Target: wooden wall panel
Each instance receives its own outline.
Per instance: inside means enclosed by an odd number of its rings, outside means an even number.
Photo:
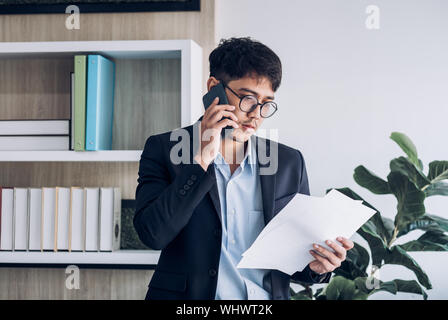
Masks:
[[[203,49],[203,91],[205,91],[205,80],[208,76],[208,55],[215,46],[214,31],[214,0],[201,0],[201,12],[182,12],[81,14],[81,30],[66,30],[65,25],[66,14],[14,15],[0,15],[0,41],[52,41],[194,39]],[[65,269],[35,268],[0,268],[0,299],[143,299],[153,271],[139,270],[81,269],[81,290],[65,290]],[[134,198],[138,171],[138,163],[49,163],[0,163],[0,185],[27,187],[84,185],[82,186],[119,185],[123,191],[123,198]],[[30,76],[24,85],[20,84],[20,78],[0,79],[0,119],[17,118],[67,118],[69,86],[65,79],[60,81],[60,71],[71,68],[71,61],[61,61],[53,76],[44,78],[44,82],[40,84],[33,82],[36,77]],[[174,92],[177,88],[176,74],[168,92],[158,97],[150,95],[135,98],[134,102],[140,99],[140,103],[133,103],[131,98],[120,89],[116,98],[123,107],[132,102],[133,112],[127,113],[124,107],[117,108],[117,112],[128,120],[122,122],[124,126],[115,124],[116,130],[122,130],[115,146],[127,149],[142,149],[143,145],[137,148],[146,135],[167,130],[180,124],[180,114],[176,104],[179,98]],[[129,124],[137,121],[140,111],[146,119],[138,124],[143,131],[133,132]],[[6,68],[17,68],[17,65],[5,64],[0,60],[0,78]],[[40,67],[51,70],[43,59],[33,67],[37,73]],[[159,68],[166,62],[156,61],[147,68]],[[36,90],[39,98],[28,98],[27,94]],[[58,88],[56,95],[41,88]],[[136,145],[128,138],[140,135]],[[167,84],[169,77],[165,77],[161,86]],[[176,61],[167,67],[177,68]],[[154,72],[150,77],[147,81],[154,81]],[[133,66],[129,65],[125,70],[132,70]],[[168,112],[159,106],[170,108]]]
[[[138,171],[139,162],[126,162],[122,163],[112,162],[37,162],[33,163],[25,162],[0,162],[0,185],[4,186],[19,187],[69,187],[73,186],[88,187],[113,187],[117,186],[121,188],[123,199],[134,199],[137,185]]]
[[[153,274],[153,270],[99,269],[79,269],[79,289],[68,289],[66,286],[66,280],[68,276],[65,272],[65,268],[2,268],[0,271],[0,300],[12,299],[17,300],[27,299],[56,300],[84,300],[88,299],[103,300],[115,299],[126,300],[139,300],[144,299],[149,281]]]
[[[116,69],[117,77],[115,99],[117,107],[114,116],[113,149],[124,150],[138,150],[143,149],[146,138],[153,134],[165,132],[180,127],[181,123],[181,65],[179,59],[156,59],[152,60],[117,60]]]
[[[11,119],[70,119],[70,72],[73,71],[73,59],[67,58],[49,59],[42,58],[40,59],[0,59],[0,119],[4,120]],[[27,77],[23,78],[22,74],[27,74]]]

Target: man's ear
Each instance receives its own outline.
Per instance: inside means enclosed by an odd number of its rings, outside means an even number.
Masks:
[[[210,91],[212,87],[216,86],[220,81],[215,78],[216,77],[211,76],[207,81],[207,90]]]

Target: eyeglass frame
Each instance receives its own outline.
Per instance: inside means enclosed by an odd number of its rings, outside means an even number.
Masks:
[[[253,95],[247,95],[241,96],[238,94],[232,89],[223,81],[221,81],[223,85],[224,88],[228,88],[234,95],[240,99],[239,105],[239,109],[243,112],[248,113],[253,111],[254,110],[260,105],[260,116],[265,119],[268,118],[272,117],[278,110],[278,106],[276,102],[274,101],[267,101],[263,103],[259,103],[257,97]],[[242,100],[246,97],[253,97],[256,99],[257,103],[256,105],[254,104],[251,109],[250,111],[244,111],[241,107]],[[275,111],[270,115],[268,117],[264,117],[262,114],[262,109],[265,104],[270,103],[275,107]]]

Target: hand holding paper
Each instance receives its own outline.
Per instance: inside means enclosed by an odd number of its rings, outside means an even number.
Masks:
[[[324,198],[297,194],[282,211],[275,216],[262,231],[249,249],[243,253],[243,257],[237,267],[242,268],[276,269],[291,275],[297,271],[303,270],[313,259],[309,252],[313,243],[320,243],[327,239],[335,240],[339,236],[349,239],[376,211],[363,205],[361,200],[354,200],[333,189]]]

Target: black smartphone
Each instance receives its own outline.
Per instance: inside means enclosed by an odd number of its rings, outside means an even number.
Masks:
[[[204,108],[207,109],[212,103],[216,97],[219,97],[219,101],[218,104],[229,104],[226,93],[225,94],[225,89],[222,83],[221,82],[211,88],[209,92],[203,96],[203,98]],[[232,126],[227,126],[222,129],[221,134],[223,136],[225,135],[226,131],[226,130],[230,132],[229,130],[235,128]],[[223,119],[230,119],[227,117],[223,117]]]

